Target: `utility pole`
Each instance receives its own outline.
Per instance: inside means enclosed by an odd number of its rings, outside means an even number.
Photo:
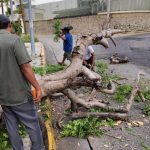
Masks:
[[[32,56],[35,56],[36,52],[35,54],[35,49],[34,36],[33,22],[32,13],[32,9],[31,0],[28,0],[28,9],[29,23],[30,35],[31,39],[30,37],[31,41],[30,39],[31,43]]]
[[[110,10],[111,0],[107,0],[107,21],[109,21],[110,15]]]

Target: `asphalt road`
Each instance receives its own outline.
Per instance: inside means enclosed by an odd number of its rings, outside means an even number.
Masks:
[[[128,35],[117,37],[114,38],[115,41],[117,46],[115,47],[111,41],[109,41],[110,46],[108,47],[110,48],[106,49],[103,47],[99,45],[95,46],[95,44],[93,47],[95,51],[96,55],[96,59],[108,59],[112,54],[117,53],[118,53],[119,56],[126,56],[129,58],[130,62],[130,64],[133,64],[139,68],[150,74],[150,33],[146,33],[148,34],[132,35]],[[61,61],[63,56],[62,44],[62,40],[59,41],[61,42],[55,43],[53,40],[53,39],[52,35],[48,36],[38,36],[39,40],[43,43],[46,50],[46,59],[47,63],[52,64],[57,63],[56,59],[56,57],[58,61]],[[74,44],[75,42],[76,36],[74,36]],[[55,57],[54,55],[55,52]],[[130,70],[132,69],[131,67]]]
[[[127,56],[130,60],[133,63],[137,65],[147,67],[149,68],[150,66],[150,34],[145,34],[141,35],[136,35],[120,37],[114,39],[117,45],[116,48],[111,41],[109,41],[110,47],[111,48],[106,49],[101,46],[92,46],[94,47],[97,59],[105,59],[109,58],[112,54],[117,53],[122,56]]]

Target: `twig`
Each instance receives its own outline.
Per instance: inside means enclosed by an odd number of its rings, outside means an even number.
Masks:
[[[94,88],[91,93],[89,97],[88,97],[86,101],[89,102],[87,101],[92,101],[94,97],[95,97],[97,92],[95,88]]]
[[[102,132],[104,135],[109,136],[113,138],[117,139],[123,142],[123,140],[119,137],[114,136],[107,133]]]

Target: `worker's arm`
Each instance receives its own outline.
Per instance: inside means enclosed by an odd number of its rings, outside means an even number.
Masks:
[[[95,65],[95,53],[93,53],[95,52],[91,53],[92,61],[91,66],[91,68],[92,70]]]
[[[94,69],[95,63],[95,58],[96,58],[94,50],[91,45],[90,47],[89,45],[88,49],[91,54],[91,58],[92,60],[91,65],[91,69]]]
[[[41,100],[42,94],[41,88],[38,83],[33,72],[31,67],[29,63],[25,63],[25,64],[20,65],[21,70],[24,75],[31,85],[35,88],[36,92],[36,97],[34,97],[34,101],[37,102],[39,102]]]
[[[62,40],[66,40],[66,38],[64,34],[62,35],[60,35],[60,37]]]

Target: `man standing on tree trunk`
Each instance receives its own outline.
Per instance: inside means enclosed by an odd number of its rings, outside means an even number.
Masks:
[[[66,59],[70,61],[71,61],[72,50],[73,46],[73,42],[72,33],[71,35],[70,30],[74,29],[73,28],[72,26],[66,26],[68,27],[64,27],[62,30],[62,35],[60,35],[60,37],[63,41],[63,48],[64,52],[63,59],[61,62],[57,62],[61,65],[63,65]]]
[[[42,135],[38,119],[38,116],[35,104],[34,103],[40,101],[42,93],[39,85],[30,66],[29,62],[31,61],[24,44],[22,40],[18,36],[11,34],[13,30],[10,20],[5,15],[0,15],[0,104],[3,110],[5,122],[11,144],[12,144],[13,150],[23,150],[23,143],[19,134],[18,130],[18,126],[19,122],[23,123],[28,133],[31,140],[32,145],[31,150],[45,150],[43,142]],[[36,92],[36,96],[34,100],[31,93],[31,89],[30,84],[35,88]]]

